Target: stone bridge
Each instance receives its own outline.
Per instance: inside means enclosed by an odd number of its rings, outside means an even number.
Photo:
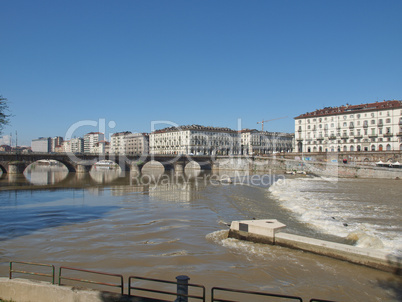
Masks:
[[[54,153],[0,153],[0,154],[0,168],[3,173],[17,174],[22,173],[31,164],[40,160],[55,160],[66,166],[69,172],[88,172],[98,162],[102,160],[109,160],[118,164],[123,171],[138,172],[139,174],[144,166],[155,167],[162,167],[166,170],[174,170],[178,172],[183,172],[186,167],[190,167],[196,163],[195,166],[204,169],[212,169],[215,161],[209,156],[166,155],[158,155],[154,154],[138,156],[105,154],[106,155],[90,154]]]

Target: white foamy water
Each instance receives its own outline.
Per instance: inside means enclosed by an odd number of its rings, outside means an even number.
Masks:
[[[395,180],[342,179],[336,181],[329,181],[319,178],[297,178],[288,179],[284,182],[277,182],[268,189],[268,197],[275,200],[284,208],[290,211],[299,220],[322,232],[350,239],[356,241],[356,246],[374,248],[397,254],[402,256],[402,225],[400,217],[402,213],[400,206],[401,181]]]

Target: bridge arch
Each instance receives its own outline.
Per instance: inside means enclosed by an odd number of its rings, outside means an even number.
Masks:
[[[43,158],[45,159],[36,160],[32,162],[27,162],[27,165],[24,171],[26,171],[26,170],[34,165],[38,165],[38,164],[47,162],[56,164],[59,163],[65,167],[68,171],[69,172],[76,172],[76,168],[75,166],[71,164],[71,162],[58,159],[57,160],[53,159],[49,159]],[[51,166],[52,166],[52,164],[48,165]]]
[[[148,162],[143,166],[141,171],[145,171],[149,170],[154,171],[162,171],[162,174],[165,170],[165,166],[161,163],[160,162],[155,160],[152,160]]]

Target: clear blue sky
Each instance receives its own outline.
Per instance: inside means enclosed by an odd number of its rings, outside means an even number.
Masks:
[[[264,128],[273,131],[294,132],[294,116],[323,107],[402,98],[402,0],[372,1],[368,0],[338,1],[199,0],[123,1],[0,0],[0,94],[7,98],[13,117],[10,125],[3,130],[4,136],[18,132],[18,144],[30,145],[31,139],[41,136],[64,136],[71,125],[83,120],[99,120],[114,121],[117,126],[105,132],[125,131],[150,132],[152,121],[167,120],[181,125],[192,124],[237,128],[238,118],[242,120],[242,128],[260,128],[256,121],[288,116],[288,118],[266,123]],[[78,136],[97,129],[97,127],[80,127],[74,134]]]

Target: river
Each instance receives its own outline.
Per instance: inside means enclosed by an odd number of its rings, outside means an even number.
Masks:
[[[218,175],[200,171],[181,175],[151,173],[137,177],[117,171],[94,171],[90,173],[76,174],[42,168],[19,176],[3,175],[0,180],[0,276],[8,276],[8,261],[29,261],[122,274],[126,277],[133,275],[174,281],[177,275],[189,275],[191,283],[202,284],[208,289],[215,286],[299,296],[306,300],[315,298],[338,301],[402,301],[402,281],[400,276],[326,257],[281,247],[250,243],[227,238],[228,226],[233,220],[274,218],[287,225],[288,232],[375,248],[400,256],[402,248],[401,195],[401,182],[397,180],[344,179],[330,180],[306,176],[286,176],[279,174],[251,175],[247,173],[223,172]],[[231,182],[218,181],[232,176]]]

